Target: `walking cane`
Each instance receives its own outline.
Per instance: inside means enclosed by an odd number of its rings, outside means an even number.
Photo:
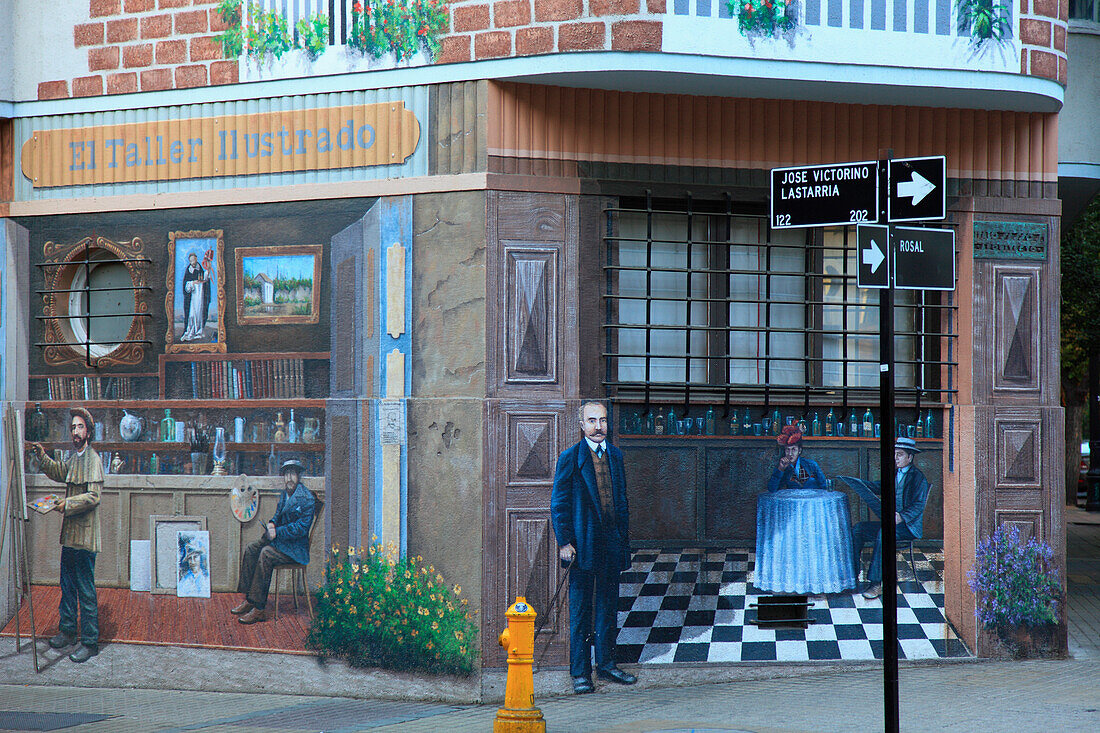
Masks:
[[[535,638],[543,631],[551,615],[551,610],[555,608],[561,609],[561,594],[570,571],[576,560],[576,554],[565,567],[567,572],[563,573],[554,595],[544,613],[541,613],[536,623]],[[542,651],[535,663],[535,667],[534,671],[540,671],[542,662],[549,648],[552,637],[548,637],[544,644]]]

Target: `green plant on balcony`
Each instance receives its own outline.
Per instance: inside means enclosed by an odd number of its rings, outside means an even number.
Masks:
[[[236,58],[244,53],[261,63],[270,58],[278,59],[293,48],[302,48],[312,61],[326,50],[328,44],[329,18],[320,13],[300,20],[296,25],[298,40],[292,38],[287,20],[278,12],[265,10],[256,2],[249,3],[248,23],[243,20],[244,0],[222,0],[216,7],[227,27],[218,37],[222,44],[223,52],[227,58]]]
[[[328,47],[329,25],[329,20],[326,15],[318,14],[310,17],[301,19],[297,22],[296,27],[298,34],[298,44],[305,52],[311,61],[320,56]]]
[[[347,45],[365,55],[377,58],[391,52],[399,62],[410,58],[423,48],[433,59],[440,50],[439,36],[447,29],[448,15],[445,0],[357,0],[353,3]]]
[[[737,17],[739,30],[744,35],[761,35],[772,37],[794,29],[797,24],[796,3],[792,0],[727,0],[727,5],[731,14]]]
[[[989,39],[998,42],[1011,36],[1012,27],[1008,17],[1009,5],[991,0],[956,0],[957,12],[957,29],[960,36],[969,33],[972,43],[980,45]]]

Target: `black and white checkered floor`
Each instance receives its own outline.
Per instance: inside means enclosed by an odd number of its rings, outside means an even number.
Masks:
[[[756,618],[753,605],[764,592],[752,586],[754,551],[684,549],[680,550],[642,550],[634,553],[632,567],[621,575],[619,613],[618,660],[625,663],[639,663],[838,660],[866,660],[883,658],[882,599],[867,600],[857,591],[812,597],[811,624],[806,628],[761,628],[744,620]],[[943,615],[943,550],[919,551],[915,549],[916,581],[905,557],[898,556],[898,613],[899,657],[906,659],[970,656],[967,650]]]

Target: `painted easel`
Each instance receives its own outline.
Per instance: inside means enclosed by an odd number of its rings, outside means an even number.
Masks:
[[[8,402],[3,417],[4,440],[6,447],[6,456],[9,472],[6,495],[7,515],[4,522],[10,521],[15,563],[17,609],[16,614],[16,652],[21,653],[22,640],[19,611],[25,599],[28,607],[30,624],[30,644],[36,674],[41,672],[37,652],[32,593],[26,543],[26,527],[28,520],[26,487],[23,466],[24,443],[22,426],[12,405]],[[0,530],[0,557],[3,552],[7,532]]]

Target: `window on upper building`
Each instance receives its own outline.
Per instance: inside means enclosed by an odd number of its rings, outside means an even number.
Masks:
[[[770,230],[764,214],[736,213],[722,202],[644,200],[628,201],[608,210],[605,339],[608,386],[620,396],[655,393],[747,397],[784,395],[809,401],[810,395],[876,395],[879,382],[879,309],[877,292],[856,287],[857,251],[854,227],[823,230]],[[954,309],[947,294],[898,290],[895,297],[896,377],[899,401],[946,400],[946,369],[954,368],[944,336],[953,332]]]
[[[1069,12],[1068,16],[1070,20],[1083,20],[1096,22],[1100,22],[1100,0],[1069,0]]]

